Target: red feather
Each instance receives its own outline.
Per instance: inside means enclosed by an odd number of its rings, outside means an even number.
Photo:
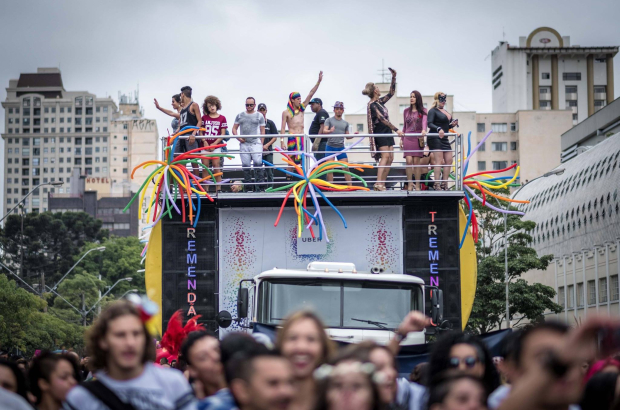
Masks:
[[[205,330],[204,325],[196,323],[201,316],[201,315],[195,316],[188,320],[185,326],[183,326],[182,314],[183,314],[182,310],[177,310],[170,318],[167,329],[162,338],[161,343],[161,347],[166,349],[166,350],[170,355],[172,359],[176,359],[178,355],[181,346],[188,334],[194,331],[198,331]]]

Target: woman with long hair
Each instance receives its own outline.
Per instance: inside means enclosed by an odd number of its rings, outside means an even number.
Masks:
[[[29,380],[32,393],[36,399],[35,404],[39,410],[59,410],[64,402],[69,391],[80,381],[79,376],[79,368],[77,363],[72,356],[65,354],[56,354],[49,352],[43,352],[42,354],[34,358],[29,374]]]
[[[431,390],[442,377],[464,374],[480,378],[485,386],[487,395],[493,392],[500,384],[500,379],[490,353],[484,344],[478,337],[460,332],[450,332],[439,337],[432,349],[430,355],[427,376],[427,385]]]
[[[438,92],[434,96],[434,101],[431,108],[428,112],[428,125],[430,132],[440,134],[437,136],[431,136],[427,137],[429,148],[432,152],[431,161],[434,167],[434,176],[435,182],[433,186],[435,190],[447,190],[448,185],[447,182],[450,174],[450,170],[453,160],[453,154],[451,145],[449,139],[443,135],[449,132],[450,128],[458,125],[458,120],[453,119],[451,115],[444,109],[447,99],[446,93]],[[441,183],[437,182],[441,180]]]
[[[333,343],[326,334],[323,323],[314,313],[307,311],[301,311],[292,314],[285,320],[277,336],[276,347],[290,362],[293,368],[293,375],[295,379],[298,391],[291,405],[292,410],[311,410],[317,405],[317,385],[312,373],[320,366],[325,363],[334,350]]]
[[[405,134],[389,121],[389,114],[385,105],[392,97],[395,93],[396,81],[396,71],[390,68],[389,69],[392,75],[391,85],[388,94],[382,97],[379,88],[373,82],[367,83],[362,93],[370,98],[367,108],[367,112],[368,130],[369,134],[391,134],[395,131],[400,138]],[[386,191],[385,183],[393,160],[394,137],[390,136],[379,136],[377,137],[370,137],[371,154],[379,163],[376,182],[374,186],[374,191]]]
[[[427,122],[428,117],[427,112],[423,105],[422,97],[419,91],[415,90],[410,93],[410,107],[404,110],[404,123],[403,132],[406,134],[424,134],[420,137],[405,136],[400,139],[400,146],[407,164],[406,171],[408,184],[407,191],[420,190],[420,180],[422,172],[422,164],[424,156],[425,136],[428,125]],[[415,179],[412,178],[415,174]]]

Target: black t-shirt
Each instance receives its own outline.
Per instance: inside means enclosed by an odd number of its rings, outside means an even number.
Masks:
[[[271,120],[267,119],[266,121],[265,130],[265,136],[263,139],[263,145],[270,141],[274,137],[267,137],[267,135],[278,135],[278,131],[276,126],[274,122]],[[268,150],[269,151],[273,151],[273,146],[275,143],[271,145],[270,146]]]
[[[309,130],[309,134],[312,135],[317,135],[319,134],[320,126],[324,124],[327,119],[329,118],[329,114],[328,113],[325,109],[321,108],[316,114],[312,122]],[[312,142],[313,141],[315,140],[311,138]]]

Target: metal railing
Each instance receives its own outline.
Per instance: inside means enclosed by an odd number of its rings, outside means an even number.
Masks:
[[[362,172],[355,171],[352,167],[348,170],[360,176],[371,189],[377,182],[377,171],[383,168],[389,169],[385,181],[381,181],[387,189],[398,190],[407,190],[409,184],[422,186],[426,185],[428,189],[441,189],[442,182],[445,189],[461,191],[463,179],[461,165],[457,159],[463,157],[463,141],[462,134],[444,133],[450,144],[450,149],[429,149],[428,142],[429,138],[436,139],[433,145],[439,145],[438,134],[405,134],[405,138],[413,140],[414,144],[420,139],[424,137],[424,148],[413,149],[401,148],[400,143],[401,138],[394,134],[326,134],[316,135],[300,134],[207,136],[211,138],[224,138],[224,144],[239,138],[263,138],[260,145],[256,142],[245,142],[239,149],[226,147],[221,151],[235,157],[231,159],[220,157],[218,166],[208,163],[212,173],[224,172],[220,178],[229,181],[216,184],[224,192],[230,192],[242,187],[244,191],[259,191],[289,184],[296,179],[282,172],[276,168],[292,171],[291,167],[282,160],[283,155],[276,150],[264,151],[262,146],[276,137],[272,148],[278,147],[282,152],[295,159],[304,154],[311,154],[318,159],[340,153],[331,149],[313,150],[313,139],[343,138],[348,162],[352,164],[372,165],[374,169],[366,169]],[[391,150],[371,149],[368,138],[394,137],[395,143]],[[181,135],[175,147],[174,158],[188,151],[183,147],[191,135]],[[189,164],[188,168],[191,172],[204,178],[209,174],[201,166]],[[284,149],[289,138],[299,138],[301,148],[293,150]],[[273,165],[251,163],[252,154],[262,154],[261,160],[266,160]],[[337,184],[348,184],[342,173],[333,173],[333,181]],[[391,161],[372,158],[376,156],[392,156]],[[352,177],[351,184],[357,186],[364,184],[357,179]],[[404,153],[410,153],[409,158],[421,158],[418,160],[410,159],[408,164]],[[420,169],[421,178],[416,178],[415,168]],[[196,135],[195,139],[200,142],[207,137]],[[162,147],[166,146],[167,137],[162,137]],[[204,184],[203,187],[210,187],[213,193],[214,184]],[[206,156],[208,152],[206,147],[200,154]],[[317,161],[304,156],[313,164]],[[441,177],[435,176],[444,169]],[[448,169],[450,174],[443,175]],[[451,158],[448,164],[444,161]]]

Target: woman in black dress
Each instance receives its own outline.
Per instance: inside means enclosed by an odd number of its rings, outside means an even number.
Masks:
[[[367,108],[367,117],[369,134],[390,134],[394,131],[401,137],[405,136],[401,131],[389,121],[389,114],[387,108],[383,105],[395,94],[396,76],[396,71],[390,68],[389,69],[392,75],[391,85],[388,94],[382,97],[379,88],[373,83],[368,83],[362,93],[370,98]],[[372,152],[374,158],[379,160],[379,165],[377,173],[377,180],[374,186],[374,190],[379,191],[383,191],[386,189],[385,184],[394,156],[394,137],[389,136],[369,137],[370,143],[371,151],[381,151],[378,153]]]
[[[450,170],[453,160],[453,153],[449,138],[443,135],[449,132],[450,128],[458,125],[458,120],[454,120],[451,115],[444,109],[446,102],[446,94],[442,92],[437,92],[434,96],[434,101],[431,108],[428,113],[428,126],[431,133],[438,133],[440,136],[427,136],[427,143],[432,154],[431,162],[434,167],[434,177],[435,181],[442,180],[441,184],[436,181],[433,186],[435,190],[447,190],[447,182],[450,174]]]

